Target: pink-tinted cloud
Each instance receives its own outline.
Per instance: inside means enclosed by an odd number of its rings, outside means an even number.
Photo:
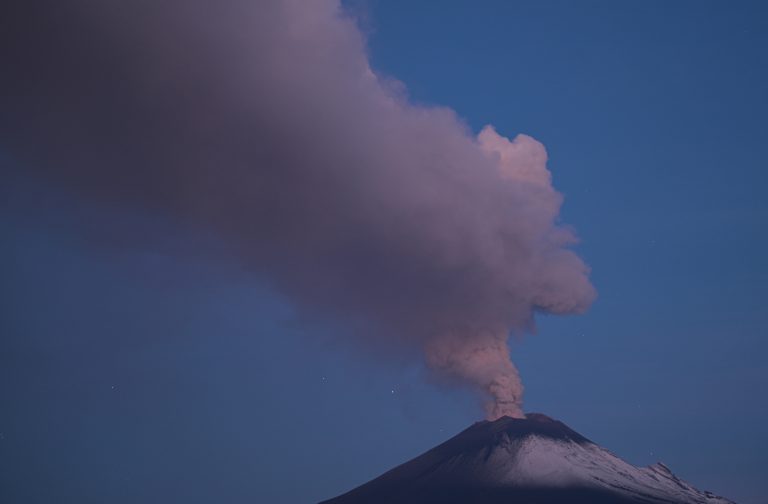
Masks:
[[[0,52],[7,65],[0,83],[1,127],[5,147],[32,173],[90,198],[136,206],[215,232],[237,255],[244,266],[264,276],[305,314],[345,324],[347,340],[422,353],[436,375],[467,383],[489,398],[488,416],[522,415],[522,388],[506,342],[509,333],[530,330],[535,310],[561,314],[583,312],[595,297],[586,266],[568,247],[576,241],[571,231],[556,224],[562,198],[552,187],[543,145],[524,134],[509,140],[488,126],[475,136],[451,109],[410,104],[399,83],[378,76],[369,66],[364,37],[335,0],[183,0],[163,1],[72,0],[68,2],[27,0],[6,2]]]

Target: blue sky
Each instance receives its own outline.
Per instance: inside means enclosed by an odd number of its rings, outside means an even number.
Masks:
[[[768,417],[766,352],[768,348],[768,254],[765,144],[768,139],[768,11],[761,2],[443,2],[391,0],[354,4],[364,14],[375,70],[403,80],[415,102],[451,106],[476,131],[489,122],[507,136],[526,132],[547,146],[555,185],[566,197],[561,219],[575,228],[582,240],[577,249],[590,265],[599,298],[584,317],[539,317],[537,334],[514,342],[513,355],[526,385],[526,409],[552,415],[636,465],[664,461],[682,478],[745,504],[768,503]],[[0,368],[0,500],[11,502],[211,502],[309,502],[336,495],[427,449],[481,417],[481,409],[466,391],[446,390],[428,382],[418,364],[384,362],[343,349],[324,329],[296,325],[290,304],[261,282],[216,259],[215,241],[171,230],[153,216],[127,213],[122,209],[87,206],[50,187],[20,184],[3,193],[2,301]],[[121,248],[81,234],[83,221],[100,220],[168,239],[153,239],[144,248]]]

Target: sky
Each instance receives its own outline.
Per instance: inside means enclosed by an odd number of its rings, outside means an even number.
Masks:
[[[768,134],[768,9],[760,2],[450,2],[382,0],[347,4],[365,32],[372,69],[403,82],[412,103],[452,107],[474,133],[490,122],[503,135],[527,134],[546,145],[554,187],[565,196],[560,218],[581,238],[575,249],[589,266],[598,297],[585,315],[538,315],[536,334],[512,338],[512,354],[525,386],[525,409],[553,416],[637,466],[662,461],[683,479],[743,504],[768,503],[768,462],[767,337],[768,259],[765,147]],[[173,218],[109,201],[91,201],[61,187],[54,179],[27,178],[24,163],[0,137],[3,176],[0,261],[0,499],[4,502],[313,502],[342,493],[441,442],[485,415],[476,397],[467,389],[443,387],[416,360],[360,351],[335,338],[333,326],[300,322],[294,301],[232,259],[214,235],[180,226]]]

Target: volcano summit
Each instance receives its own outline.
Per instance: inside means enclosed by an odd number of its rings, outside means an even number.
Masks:
[[[371,481],[323,504],[393,504],[398,503],[489,504],[734,504],[727,499],[696,489],[678,478],[661,462],[642,469],[629,464],[563,424],[542,414],[533,413],[522,419],[503,417],[497,420],[478,422],[449,440]]]

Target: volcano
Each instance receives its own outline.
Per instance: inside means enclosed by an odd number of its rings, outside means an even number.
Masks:
[[[576,504],[735,504],[729,500],[695,488],[676,477],[666,466],[660,463],[641,468],[631,465],[558,421],[541,414],[533,413],[522,419],[503,417],[497,420],[478,422],[447,441],[369,482],[323,504]]]

